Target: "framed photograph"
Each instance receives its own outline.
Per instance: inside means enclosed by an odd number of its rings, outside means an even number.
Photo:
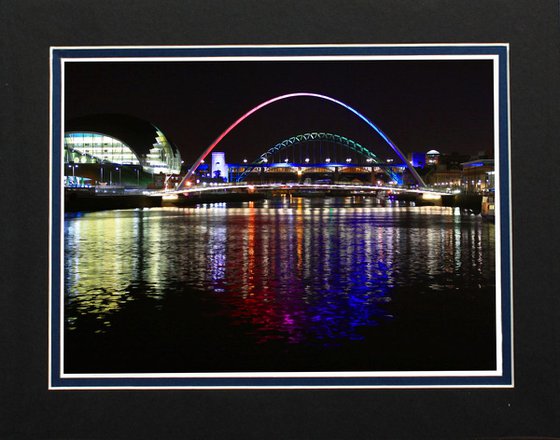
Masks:
[[[49,389],[296,389],[513,387],[512,271],[508,44],[414,44],[408,45],[146,46],[52,47],[50,81],[50,194]]]

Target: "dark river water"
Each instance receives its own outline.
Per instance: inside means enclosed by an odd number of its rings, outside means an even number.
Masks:
[[[64,361],[65,373],[275,371],[357,371],[484,370],[496,368],[494,226],[477,216],[461,215],[457,209],[432,207],[379,207],[351,199],[292,199],[231,204],[215,204],[189,208],[160,208],[82,213],[65,217],[65,325]]]

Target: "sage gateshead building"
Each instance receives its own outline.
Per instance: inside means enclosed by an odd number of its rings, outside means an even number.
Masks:
[[[67,186],[108,185],[148,186],[152,183],[159,187],[167,180],[167,176],[181,174],[181,158],[178,149],[164,134],[160,129],[148,122],[132,116],[116,114],[101,114],[77,118],[66,121],[64,143],[65,181]]]

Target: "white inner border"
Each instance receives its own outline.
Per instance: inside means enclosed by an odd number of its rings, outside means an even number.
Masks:
[[[65,62],[180,62],[249,61],[256,62],[279,61],[331,61],[442,60],[493,60],[494,114],[494,146],[496,190],[495,199],[496,313],[496,370],[454,371],[357,372],[281,372],[237,373],[143,373],[103,374],[64,374],[64,285],[64,188],[60,187],[61,212],[60,237],[60,329],[60,379],[88,379],[151,378],[155,379],[198,378],[373,378],[385,378],[497,377],[503,375],[501,273],[500,182],[500,125],[499,54],[486,55],[394,55],[272,56],[224,56],[186,57],[182,56],[152,57],[123,57],[61,58],[60,146],[60,152],[64,147]],[[367,45],[241,46],[119,46],[51,47],[50,111],[50,157],[49,208],[51,212],[49,218],[49,257],[52,258],[52,198],[54,188],[52,183],[53,137],[53,50],[104,49],[161,49],[266,48],[302,48],[325,47],[339,48],[364,47],[470,47],[501,46],[506,48],[508,56],[507,91],[509,95],[509,44],[495,44],[437,44]],[[52,259],[49,274],[49,389],[265,389],[269,388],[306,389],[326,388],[333,389],[378,388],[496,388],[513,387],[513,310],[511,310],[511,327],[512,385],[416,385],[396,386],[389,385],[339,386],[324,385],[280,386],[79,386],[73,387],[53,386],[51,382],[52,354]],[[511,229],[511,172],[509,189],[510,243],[510,285],[512,264]],[[508,134],[508,164],[510,156],[511,144],[509,124],[510,118],[510,106],[508,98]],[[64,171],[63,155],[61,154],[60,170],[62,183]],[[513,305],[512,292],[510,300]]]

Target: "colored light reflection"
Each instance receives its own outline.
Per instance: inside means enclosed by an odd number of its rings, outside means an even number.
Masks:
[[[217,307],[219,312],[204,308],[179,310],[182,320],[194,314],[211,323],[217,314],[225,316],[232,328],[237,327],[260,344],[277,341],[293,344],[328,346],[363,339],[363,329],[385,325],[395,319],[388,306],[399,289],[421,286],[437,291],[463,286],[471,287],[472,280],[493,280],[493,252],[487,245],[494,242],[493,228],[484,227],[480,222],[467,222],[459,216],[440,208],[387,208],[339,206],[340,201],[295,198],[291,200],[251,202],[238,208],[215,205],[184,209],[154,209],[147,211],[114,211],[69,217],[65,223],[66,316],[69,331],[84,317],[100,331],[111,327],[112,320],[135,309],[142,319],[148,319],[171,296],[186,298],[194,295],[201,301]]]
[[[392,265],[383,263],[373,265],[367,260],[373,244],[365,236],[371,225],[354,223],[353,218],[329,209],[311,209],[305,206],[303,199],[297,199],[286,209],[276,210],[269,221],[261,216],[255,217],[254,209],[248,209],[245,242],[248,246],[242,253],[249,274],[242,306],[235,295],[229,295],[224,300],[234,305],[232,314],[239,323],[248,322],[257,329],[255,335],[260,344],[279,339],[292,343],[319,343],[323,345],[337,344],[341,340],[358,340],[364,338],[357,330],[365,326],[374,326],[391,318],[383,308],[391,287]],[[266,244],[256,237],[268,236],[273,232],[273,239]],[[236,273],[236,262],[230,260],[230,266],[225,270]],[[391,246],[389,242],[376,243],[375,248]],[[384,235],[383,239],[391,239],[390,235]],[[283,231],[277,234],[272,231]]]

